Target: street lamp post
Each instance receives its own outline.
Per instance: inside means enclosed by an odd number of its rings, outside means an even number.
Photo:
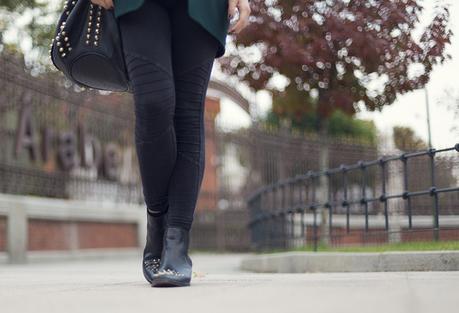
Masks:
[[[425,90],[425,96],[426,102],[425,100],[426,106],[427,125],[428,131],[428,145],[429,149],[432,148],[431,128],[430,117],[430,111],[429,100],[429,96],[427,86],[426,86],[424,90]]]

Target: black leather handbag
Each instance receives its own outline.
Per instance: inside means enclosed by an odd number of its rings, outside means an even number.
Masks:
[[[66,77],[81,87],[112,91],[132,92],[131,86],[126,69],[120,32],[113,10],[107,10],[100,6],[94,4],[89,0],[68,0],[64,5],[64,11],[59,18],[54,37],[51,44],[50,55],[52,62],[57,69],[63,72]]]

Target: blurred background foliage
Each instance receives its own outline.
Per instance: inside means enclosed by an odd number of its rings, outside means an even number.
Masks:
[[[237,77],[255,90],[268,89],[273,95],[273,113],[296,124],[305,116],[316,116],[322,133],[335,128],[327,126],[337,109],[352,117],[363,108],[374,112],[392,104],[399,95],[424,87],[429,81],[433,68],[451,57],[445,52],[452,35],[449,25],[450,16],[448,6],[442,1],[434,0],[434,13],[427,24],[419,24],[424,12],[425,0],[407,0],[403,1],[385,0],[376,1],[360,0],[349,1],[339,0],[251,0],[252,16],[250,25],[234,38],[235,48],[220,61],[224,72]],[[279,87],[279,81],[283,81],[283,87]]]

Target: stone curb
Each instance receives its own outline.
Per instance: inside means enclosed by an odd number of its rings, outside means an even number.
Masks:
[[[369,253],[329,252],[284,252],[251,256],[243,259],[240,264],[240,270],[262,273],[294,273],[317,272],[375,272],[398,271],[459,271],[459,251],[423,251],[413,252],[391,252]]]

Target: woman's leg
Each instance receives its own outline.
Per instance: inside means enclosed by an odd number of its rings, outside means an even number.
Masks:
[[[190,230],[204,171],[205,162],[204,111],[205,98],[212,67],[218,46],[217,40],[213,37],[200,25],[189,17],[187,9],[188,0],[177,0],[171,12],[172,64],[175,84],[176,98],[176,103],[174,119],[177,147],[177,158],[170,181],[168,194],[169,200],[168,225],[179,227]]]
[[[192,262],[188,252],[191,225],[204,171],[204,153],[205,149],[204,134],[204,102],[213,62],[218,49],[218,42],[198,24],[189,17],[187,9],[187,0],[172,1],[170,16],[171,15],[172,59],[176,98],[174,121],[177,147],[177,158],[169,184],[169,206],[167,220],[167,226],[164,237],[164,245],[159,268],[152,281],[152,286],[156,287],[167,286],[189,286],[192,275]]]
[[[140,9],[120,17],[119,22],[128,73],[133,86],[133,90],[135,106],[135,141],[143,188],[143,192],[148,212],[153,216],[159,216],[167,211],[168,191],[168,184],[175,164],[177,152],[174,125],[175,95],[171,55],[171,28],[169,12],[166,8],[154,1],[146,1]]]

